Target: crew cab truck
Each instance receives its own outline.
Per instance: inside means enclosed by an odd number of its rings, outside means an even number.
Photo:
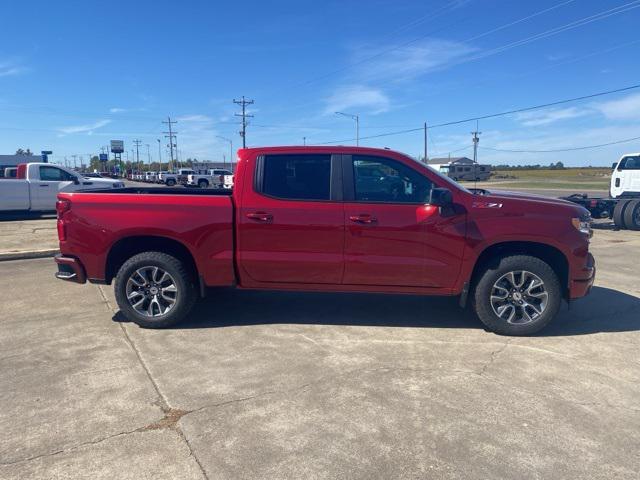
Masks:
[[[624,154],[617,162],[612,163],[612,173],[610,181],[609,198],[591,197],[585,194],[574,194],[563,198],[586,207],[595,218],[611,218],[618,229],[640,230],[640,153]]]
[[[47,163],[27,163],[18,165],[15,179],[0,179],[0,212],[7,211],[54,211],[58,193],[62,191],[75,191],[91,189],[107,189],[124,188],[124,183],[116,180],[100,178],[86,178],[82,174],[72,171],[60,166]]]
[[[210,187],[217,188],[224,188],[226,175],[232,175],[231,171],[224,169],[211,169],[202,174],[194,173],[187,176],[187,185],[197,186],[201,188],[206,188]]]
[[[458,296],[462,307],[470,300],[482,323],[499,334],[524,335],[538,331],[555,316],[563,300],[573,300],[588,294],[595,277],[594,257],[589,253],[590,219],[587,210],[570,202],[537,196],[508,193],[474,193],[403,154],[384,149],[353,147],[273,147],[240,149],[233,190],[161,188],[127,188],[121,191],[61,193],[57,204],[60,247],[57,278],[74,282],[113,283],[119,308],[127,318],[143,327],[168,327],[186,317],[198,296],[203,296],[209,287],[226,286],[249,289],[395,293]],[[371,170],[387,181],[371,182]]]

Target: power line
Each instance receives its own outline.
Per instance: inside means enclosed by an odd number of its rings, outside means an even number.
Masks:
[[[640,88],[640,83],[626,87],[597,93],[548,103],[517,109],[486,115],[448,122],[443,123],[430,126],[430,128],[434,128],[464,123],[472,121],[476,121],[491,118],[522,112],[564,104],[568,103],[597,97],[627,91],[634,89]]]
[[[527,150],[505,149],[500,149],[491,147],[483,146],[479,148],[495,151],[497,152],[518,153],[553,153],[575,151],[591,149],[598,148],[635,141],[640,139],[640,136],[636,137],[610,142],[600,144],[576,147],[566,148],[553,149],[537,150]]]
[[[476,121],[528,111],[544,108],[597,97],[627,91],[634,89],[640,88],[640,83],[626,87],[572,98],[543,104],[485,115],[447,122],[428,126],[428,129],[454,125]],[[360,140],[370,139],[409,133],[424,130],[423,126],[420,127],[391,132],[387,132],[375,135],[360,137]],[[356,140],[352,138],[326,142],[314,143],[316,145],[322,145],[337,144],[345,142],[350,142]]]

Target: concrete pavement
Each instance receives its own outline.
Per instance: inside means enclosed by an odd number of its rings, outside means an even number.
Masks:
[[[176,329],[144,330],[123,321],[115,307],[111,287],[83,286],[54,281],[52,260],[1,262],[0,288],[5,297],[0,346],[0,478],[615,478],[636,478],[640,467],[640,356],[640,288],[633,260],[640,254],[640,232],[618,232],[604,229],[596,231],[592,248],[598,262],[598,279],[592,295],[563,310],[558,319],[537,337],[505,338],[484,331],[471,313],[458,311],[455,300],[400,296],[219,291],[198,306],[189,320]]]

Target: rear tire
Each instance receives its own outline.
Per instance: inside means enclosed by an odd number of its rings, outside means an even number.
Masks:
[[[627,207],[630,202],[629,200],[621,200],[617,202],[617,203],[614,209],[613,216],[614,225],[620,229],[626,229],[624,213]]]
[[[166,185],[170,187],[172,187],[176,185],[176,181],[172,179],[170,179],[166,181]]]
[[[172,256],[161,252],[143,252],[132,257],[123,264],[116,277],[114,286],[116,300],[121,311],[127,319],[144,328],[165,328],[176,324],[185,318],[193,307],[197,298],[196,287],[192,277],[183,262]]]
[[[479,318],[489,330],[501,335],[519,336],[532,334],[544,328],[555,316],[559,310],[562,298],[562,289],[557,275],[549,265],[539,258],[525,255],[512,255],[501,258],[496,265],[487,266],[476,284],[473,297],[474,307]]]
[[[198,186],[201,188],[207,188],[209,186],[209,182],[205,180],[201,180],[198,182]]]
[[[630,200],[627,205],[624,211],[624,224],[627,229],[634,230],[640,230],[640,200]]]

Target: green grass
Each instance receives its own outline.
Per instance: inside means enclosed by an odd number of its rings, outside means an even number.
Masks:
[[[491,179],[487,182],[481,182],[488,186],[492,183],[500,184],[501,188],[517,187],[524,188],[556,189],[579,190],[608,190],[610,182],[611,170],[608,168],[569,168],[560,170],[542,169],[520,170],[502,170],[494,171]]]

